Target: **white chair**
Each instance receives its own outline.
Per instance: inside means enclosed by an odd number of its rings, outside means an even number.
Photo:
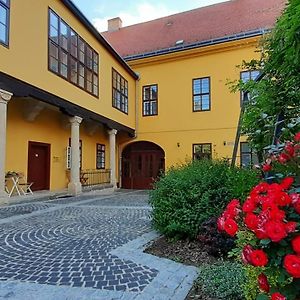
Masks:
[[[21,188],[21,192],[25,195],[29,195],[30,194],[32,195],[33,193],[31,189],[31,188],[33,184],[33,182],[27,182],[25,179],[25,178],[24,174],[20,173],[19,174],[19,181],[18,183],[20,190]]]

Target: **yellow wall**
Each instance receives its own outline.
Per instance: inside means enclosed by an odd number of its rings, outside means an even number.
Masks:
[[[129,74],[112,56],[88,31],[59,0],[38,1],[34,0],[18,0],[11,1],[10,18],[9,48],[0,45],[0,71],[10,75],[70,101],[83,107],[114,120],[131,128],[135,128],[135,81]],[[98,52],[100,61],[99,72],[100,75],[99,82],[100,95],[98,99],[56,75],[48,70],[48,6],[52,9],[70,25],[92,48]],[[112,107],[112,79],[111,70],[113,66],[120,74],[128,80],[129,88],[129,116]]]
[[[53,109],[46,108],[38,116],[35,121],[31,122],[26,121],[23,116],[24,106],[27,101],[14,99],[9,102],[8,109],[7,140],[7,148],[6,171],[12,171],[21,172],[27,175],[28,149],[28,142],[31,141],[51,144],[50,165],[50,190],[56,190],[66,188],[68,181],[66,173],[66,148],[69,144],[70,130],[61,113]],[[106,168],[109,168],[109,150],[108,137],[104,130],[99,127],[93,136],[88,135],[84,123],[80,127],[80,138],[82,141],[82,169],[96,169],[96,143],[106,144]]]
[[[254,51],[258,40],[251,39],[240,42],[235,42],[192,50],[168,55],[129,62],[132,68],[140,74],[139,88],[138,90],[139,98],[137,132],[138,140],[151,141],[161,146],[166,154],[166,167],[192,158],[192,143],[212,143],[214,158],[232,157],[233,148],[240,109],[240,93],[232,94],[227,84],[228,80],[232,81],[240,78],[240,69],[236,66],[241,64],[243,60],[249,60],[259,55]],[[192,99],[192,78],[210,77],[211,83],[211,111],[193,112]],[[158,84],[158,116],[142,116],[142,85]]]

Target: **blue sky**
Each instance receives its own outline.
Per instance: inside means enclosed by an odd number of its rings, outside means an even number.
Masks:
[[[126,26],[138,23],[155,19],[161,17],[180,12],[225,1],[226,0],[158,0],[142,0],[140,1],[134,0],[74,0],[73,1],[95,26],[100,31],[105,31],[107,28],[107,20],[111,18],[119,16],[123,22],[123,26]]]

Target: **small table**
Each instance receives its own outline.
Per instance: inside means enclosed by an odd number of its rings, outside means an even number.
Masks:
[[[11,197],[15,190],[20,197],[21,195],[21,191],[18,184],[19,184],[19,176],[8,176],[4,179],[6,179],[6,181],[11,180],[12,182],[12,186],[10,190],[9,189],[9,188],[6,184],[6,191],[8,192],[8,196]]]

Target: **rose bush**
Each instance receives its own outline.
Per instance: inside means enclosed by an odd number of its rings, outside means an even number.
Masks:
[[[262,167],[263,172],[275,172],[272,176],[268,176],[268,182],[261,182],[253,188],[242,205],[238,199],[233,199],[219,218],[217,223],[219,231],[224,231],[232,237],[237,236],[237,247],[236,252],[247,268],[253,268],[257,275],[256,290],[258,290],[257,299],[287,300],[300,299],[300,192],[299,184],[300,170],[300,133],[296,133],[294,140],[272,148],[270,155]],[[278,165],[283,166],[287,176],[283,177],[277,170]],[[256,297],[252,297],[248,296],[248,300]]]

